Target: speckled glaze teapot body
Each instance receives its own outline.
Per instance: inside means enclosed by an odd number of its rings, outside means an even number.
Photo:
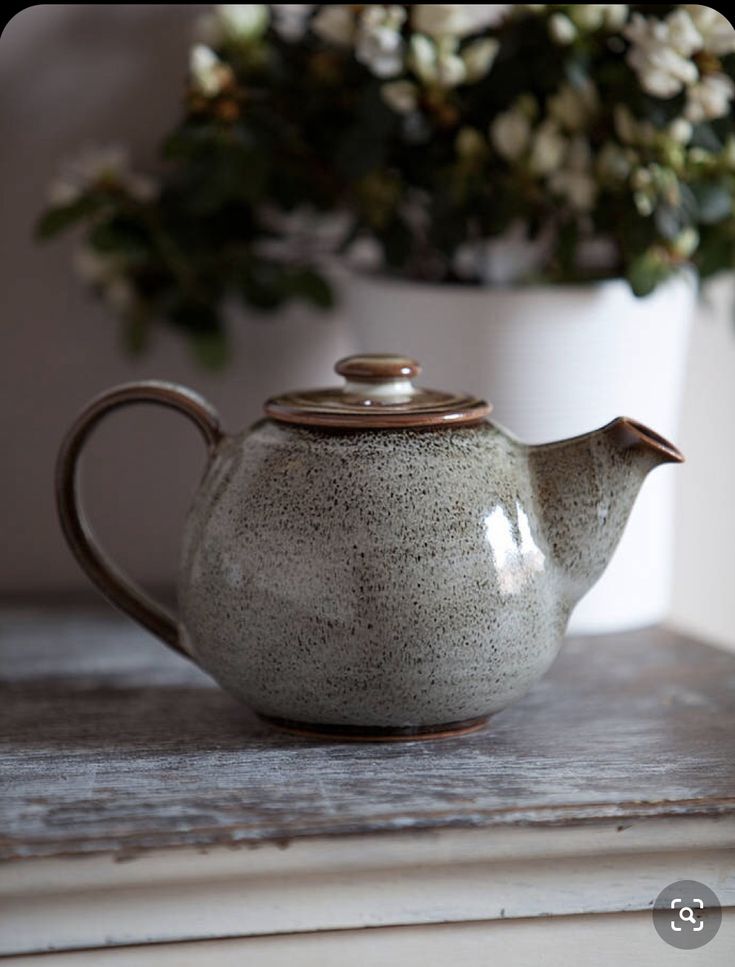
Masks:
[[[239,436],[222,437],[213,410],[192,393],[166,384],[141,384],[112,391],[93,403],[68,436],[59,461],[59,506],[67,537],[91,577],[118,604],[209,672],[221,685],[276,725],[313,734],[363,738],[394,738],[455,733],[473,728],[520,696],[544,673],[557,653],[571,609],[606,567],[645,474],[657,464],[683,459],[672,445],[633,421],[620,418],[597,432],[549,445],[528,447],[485,419],[487,405],[473,398],[439,394],[416,401],[411,383],[400,379],[418,369],[410,360],[366,356],[340,364],[349,382],[341,394],[292,394],[269,401],[266,418]],[[185,527],[179,582],[179,617],[177,623],[114,572],[94,545],[77,510],[74,463],[87,432],[105,411],[137,398],[182,408],[201,428],[210,447],[210,459]]]

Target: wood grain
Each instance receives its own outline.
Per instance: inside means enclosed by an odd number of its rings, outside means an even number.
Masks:
[[[322,743],[272,732],[185,661],[166,651],[125,619],[103,609],[7,607],[0,613],[1,735],[0,859],[114,851],[121,855],[153,848],[285,842],[301,837],[423,829],[517,825],[573,825],[616,818],[734,815],[735,805],[735,657],[666,630],[569,641],[549,674],[524,700],[496,716],[484,732],[439,742],[396,745]]]

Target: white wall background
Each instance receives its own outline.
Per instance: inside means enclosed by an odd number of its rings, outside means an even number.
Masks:
[[[4,95],[0,126],[2,148],[2,325],[0,329],[1,443],[0,506],[4,507],[0,564],[0,591],[73,590],[87,584],[62,542],[53,509],[52,476],[56,447],[73,414],[90,396],[118,381],[155,376],[185,382],[205,393],[220,408],[226,428],[235,429],[258,416],[260,402],[270,393],[299,384],[328,381],[332,361],[349,349],[336,318],[313,318],[299,310],[278,321],[236,319],[236,360],[226,376],[208,376],[192,364],[183,345],[162,333],[150,354],[136,361],[122,355],[108,311],[89,300],[71,271],[71,242],[36,247],[29,234],[56,165],[84,144],[127,143],[142,166],[152,161],[158,136],[176,119],[192,21],[202,8],[196,5],[41,5],[25,9],[11,21],[0,39],[0,81]],[[677,534],[676,587],[673,622],[735,649],[735,293],[726,279],[711,289],[695,328],[680,444],[689,459],[682,469]],[[174,574],[179,530],[202,458],[198,439],[182,419],[151,409],[135,409],[113,417],[91,445],[86,481],[90,514],[110,551],[132,572],[152,586],[168,582]]]
[[[722,278],[706,287],[693,334],[680,440],[687,462],[680,467],[680,485],[677,515],[675,577],[672,620],[681,627],[735,649],[735,287],[731,278]]]

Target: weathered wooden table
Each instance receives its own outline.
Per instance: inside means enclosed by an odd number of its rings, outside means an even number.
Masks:
[[[106,609],[13,607],[0,611],[2,790],[0,816],[0,952],[19,964],[186,965],[239,965],[249,956],[259,964],[478,964],[567,964],[674,963],[674,953],[653,931],[649,909],[662,887],[683,877],[708,883],[726,908],[720,933],[695,956],[697,965],[735,964],[735,657],[665,630],[569,641],[550,673],[524,700],[494,718],[485,732],[429,744],[325,744],[272,732],[186,662],[167,652],[125,619]]]

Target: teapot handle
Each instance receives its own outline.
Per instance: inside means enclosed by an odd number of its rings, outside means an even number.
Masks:
[[[123,384],[103,393],[91,401],[79,415],[64,439],[57,458],[55,482],[57,509],[64,535],[74,555],[91,580],[109,600],[179,653],[192,658],[181,641],[176,621],[166,610],[152,600],[138,587],[129,581],[99,547],[87,522],[80,503],[78,461],[82,449],[91,432],[105,415],[128,404],[148,402],[172,408],[184,414],[197,426],[205,440],[210,459],[223,436],[218,415],[209,403],[193,391],[172,383],[152,380]]]

